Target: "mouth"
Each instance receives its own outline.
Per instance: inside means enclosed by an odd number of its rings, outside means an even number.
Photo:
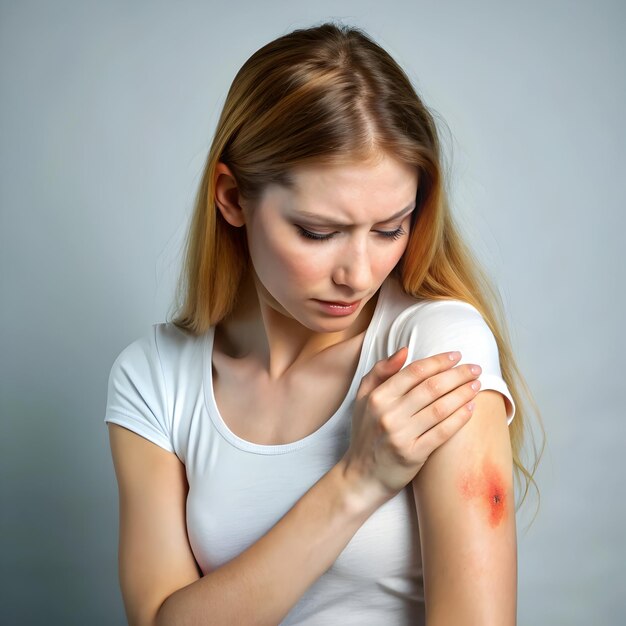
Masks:
[[[331,301],[317,300],[320,302],[331,305],[348,307],[353,306],[358,304],[362,301],[360,300],[355,301],[351,302],[335,301]]]

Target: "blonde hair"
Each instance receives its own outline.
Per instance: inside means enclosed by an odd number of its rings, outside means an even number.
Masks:
[[[528,427],[527,411],[522,398],[522,391],[535,410],[545,443],[545,433],[537,406],[515,362],[499,296],[461,236],[449,209],[443,172],[441,147],[433,115],[420,99],[402,68],[361,29],[332,23],[324,23],[314,27],[295,30],[263,46],[244,63],[229,89],[203,172],[188,233],[184,263],[177,291],[177,311],[172,323],[191,335],[200,335],[226,317],[235,307],[239,287],[250,263],[244,228],[234,228],[223,218],[215,203],[215,171],[218,161],[227,164],[236,179],[241,196],[252,203],[258,202],[268,183],[293,187],[292,169],[305,164],[344,164],[374,160],[385,154],[418,168],[419,183],[407,249],[394,271],[406,293],[421,299],[458,299],[472,304],[482,315],[497,340],[502,375],[516,403],[516,416],[509,427],[516,482],[525,481],[524,494],[515,511],[522,505],[531,482],[540,494],[533,477],[544,449],[537,455],[533,434]],[[535,459],[531,471],[526,470],[519,455],[530,436]]]

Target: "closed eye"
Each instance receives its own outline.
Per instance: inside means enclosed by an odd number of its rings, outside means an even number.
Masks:
[[[334,237],[335,233],[331,233],[326,235],[309,231],[299,226],[297,226],[300,235],[305,238],[320,241],[327,241]],[[393,231],[375,231],[380,235],[385,238],[393,239],[394,240],[399,238],[406,233],[401,225],[399,228]]]

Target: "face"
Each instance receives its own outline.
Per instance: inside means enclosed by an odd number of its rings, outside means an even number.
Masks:
[[[332,332],[345,328],[354,322],[368,300],[372,298],[400,259],[407,246],[411,216],[415,208],[418,177],[416,168],[386,157],[376,164],[357,164],[346,166],[307,166],[296,170],[294,190],[278,186],[269,187],[258,205],[250,212],[244,207],[246,233],[259,296],[263,302],[282,314],[295,319],[305,326],[318,332]],[[320,302],[360,302],[350,313],[338,316]]]

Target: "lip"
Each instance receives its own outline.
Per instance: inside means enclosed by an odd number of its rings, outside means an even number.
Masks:
[[[351,302],[335,301],[331,301],[317,300],[320,302],[327,304],[339,306],[344,306],[346,307],[353,306],[358,304],[362,301],[360,300],[355,301]]]
[[[343,317],[353,315],[358,309],[361,304],[362,300],[359,300],[348,304],[346,303],[331,301],[315,300],[327,315]]]

